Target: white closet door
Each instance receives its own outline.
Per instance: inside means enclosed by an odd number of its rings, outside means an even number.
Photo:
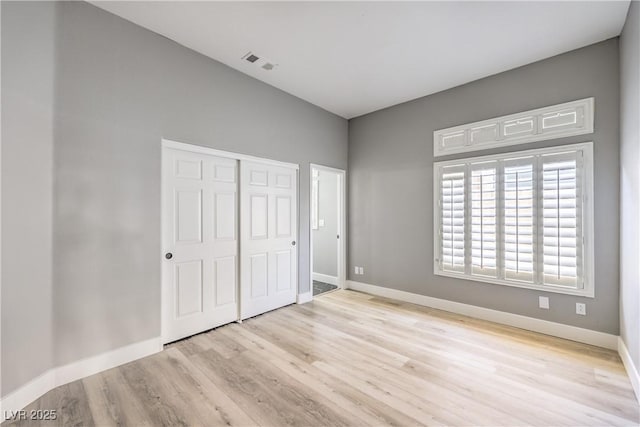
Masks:
[[[237,219],[238,215],[237,190],[237,160],[173,149],[164,147],[163,152],[163,278],[163,338],[165,343],[204,331],[238,319],[237,277],[238,263]]]
[[[295,302],[297,290],[297,174],[295,169],[241,160],[241,318],[245,319]]]

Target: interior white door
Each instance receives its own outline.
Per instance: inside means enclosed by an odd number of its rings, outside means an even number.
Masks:
[[[238,319],[238,299],[237,295],[238,257],[237,223],[238,213],[237,193],[238,187],[237,160],[169,148],[165,147],[163,151],[163,234],[163,310],[162,335],[165,343],[204,331]]]
[[[241,305],[241,318],[245,319],[295,302],[297,290],[297,175],[296,169],[241,160]]]

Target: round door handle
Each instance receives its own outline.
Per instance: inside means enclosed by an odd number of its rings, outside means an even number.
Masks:
[[[296,241],[292,241],[291,243],[293,247],[294,246],[296,245]]]
[[[171,259],[173,256],[173,254],[169,252],[165,254],[165,258],[167,259]]]

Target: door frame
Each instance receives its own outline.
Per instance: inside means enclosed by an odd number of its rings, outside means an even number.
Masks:
[[[313,170],[329,172],[337,174],[338,221],[338,234],[340,237],[337,243],[337,277],[338,289],[346,289],[346,249],[347,245],[346,220],[346,171],[342,169],[311,163],[309,171],[309,251],[310,255],[309,270],[309,278],[311,299],[313,296],[313,231],[311,221],[311,210],[313,206],[312,198],[313,194],[312,188],[313,184]]]
[[[167,251],[164,245],[164,235],[167,218],[164,212],[165,200],[164,189],[165,185],[164,154],[166,148],[232,159],[238,161],[238,191],[238,216],[241,208],[240,199],[240,161],[249,161],[295,169],[299,189],[299,165],[297,164],[216,149],[204,146],[180,142],[173,140],[161,138],[160,175],[160,212],[161,216],[160,227],[160,251],[159,256],[161,261],[159,266],[161,283],[160,290],[160,313],[161,338],[163,345],[167,343],[166,329],[164,311],[164,296],[169,283],[164,273],[164,256]],[[241,320],[240,305],[241,280],[240,273],[241,255],[240,240],[240,221],[239,218],[236,222],[236,231],[238,238],[238,261],[236,266],[237,288],[237,293],[236,297],[238,302],[237,313],[237,321]],[[296,295],[299,291],[299,273],[296,276]],[[300,251],[298,251],[296,260],[299,272],[300,268]],[[296,209],[299,213],[300,198],[298,196]],[[299,233],[299,221],[297,233]]]

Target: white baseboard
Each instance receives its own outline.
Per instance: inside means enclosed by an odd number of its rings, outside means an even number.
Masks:
[[[637,368],[634,363],[622,338],[623,337],[618,337],[618,352],[621,358],[626,370],[638,401],[640,404],[640,377]]]
[[[156,353],[162,350],[162,343],[159,337],[132,344],[110,351],[94,356],[82,359],[60,367],[55,368],[55,374],[56,386],[58,386],[101,372]]]
[[[338,286],[338,279],[336,276],[332,276],[324,274],[314,272],[312,275],[313,280]]]
[[[121,365],[156,353],[162,350],[162,338],[158,337],[129,345],[94,356],[83,359],[60,367],[52,368],[1,399],[0,404],[0,413],[3,419],[11,414],[11,411],[19,411],[47,392],[57,387],[68,383]]]
[[[525,316],[466,304],[407,292],[348,280],[347,288],[375,295],[434,308],[506,325],[593,345],[609,349],[618,350],[618,336],[614,335]]]
[[[310,302],[313,300],[313,291],[311,290],[307,292],[302,294],[298,294],[297,296],[296,303],[298,304],[302,304]]]
[[[33,379],[16,390],[3,397],[0,401],[0,422],[8,419],[15,415],[17,411],[21,410],[34,400],[56,387],[55,380],[55,373],[53,369],[50,369]]]

